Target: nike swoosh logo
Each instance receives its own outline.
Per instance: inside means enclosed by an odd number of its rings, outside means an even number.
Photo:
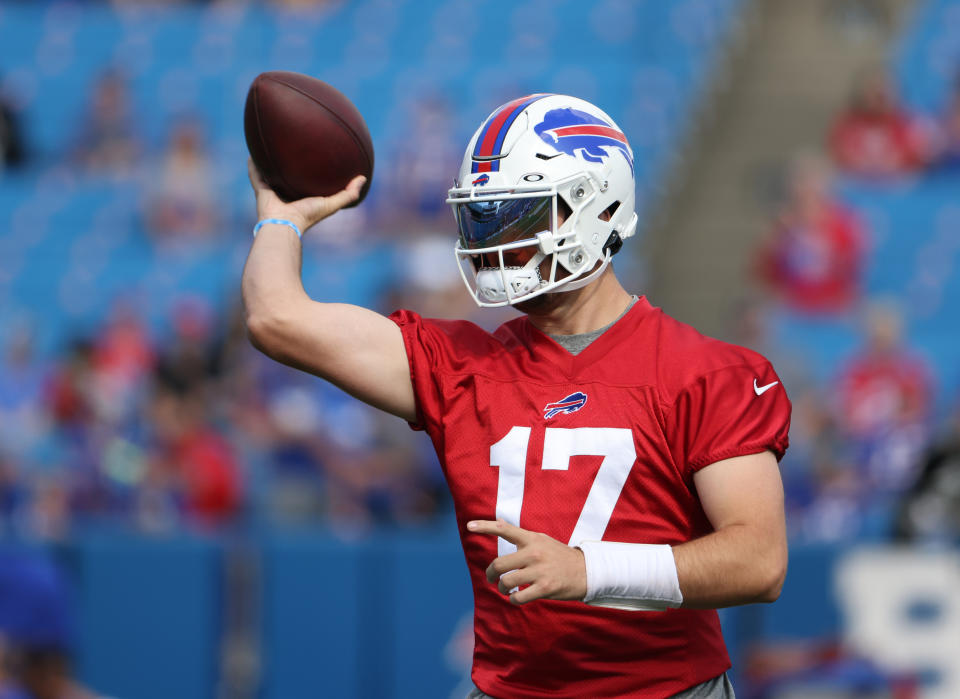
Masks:
[[[779,381],[775,381],[769,384],[762,386],[758,386],[756,377],[753,383],[753,387],[756,394],[758,396],[762,395],[765,392],[779,383]]]
[[[558,157],[564,153],[559,153],[552,155],[548,155],[540,153],[539,152],[536,156],[536,157],[544,160],[549,160]]]

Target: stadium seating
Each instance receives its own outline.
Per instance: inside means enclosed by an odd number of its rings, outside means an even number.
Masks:
[[[0,37],[4,50],[0,67],[5,91],[21,102],[34,161],[26,173],[0,176],[0,325],[27,315],[42,323],[41,346],[50,353],[69,335],[91,330],[119,295],[133,295],[158,333],[172,292],[206,296],[217,309],[234,300],[252,211],[245,171],[241,114],[247,86],[261,69],[287,69],[311,73],[338,86],[354,100],[366,118],[378,148],[401,137],[397,115],[405,103],[421,95],[441,93],[454,107],[458,138],[465,140],[473,126],[499,102],[523,91],[565,91],[596,100],[621,123],[635,145],[640,209],[649,201],[693,112],[721,40],[735,22],[738,0],[684,0],[677,2],[606,0],[600,3],[540,2],[511,6],[502,13],[480,11],[470,3],[368,1],[296,11],[247,4],[188,7],[131,6],[116,10],[106,5],[26,3],[6,6],[0,16]],[[211,241],[173,252],[156,250],[144,233],[142,208],[144,189],[170,124],[181,115],[199,115],[209,139],[232,230]],[[92,180],[70,170],[64,158],[73,149],[94,80],[113,67],[129,78],[135,124],[148,156],[136,178]],[[328,298],[368,303],[383,285],[363,286],[351,266],[385,268],[390,260],[348,259],[335,255],[307,261],[307,277]],[[353,283],[339,289],[322,281],[331,277]],[[560,27],[579,27],[577,36],[561,35]]]
[[[956,340],[956,309],[960,303],[960,277],[957,273],[960,260],[960,206],[957,201],[957,174],[935,172],[894,181],[876,182],[848,179],[841,183],[839,194],[865,222],[871,241],[866,266],[864,292],[866,297],[896,300],[902,307],[907,325],[907,340],[929,361],[937,379],[937,418],[955,406],[960,382],[960,354]],[[960,71],[960,3],[955,0],[931,0],[918,3],[904,33],[895,45],[890,66],[907,107],[925,117],[936,118],[946,106]],[[809,367],[813,375],[822,381],[836,374],[838,366],[855,351],[860,333],[857,318],[809,318],[783,312],[776,315],[772,329],[777,345],[798,349],[815,359]]]

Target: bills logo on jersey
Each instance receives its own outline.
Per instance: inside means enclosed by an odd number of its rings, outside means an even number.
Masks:
[[[482,186],[488,183],[490,179],[488,174],[484,173],[472,181],[472,185],[477,186]]]
[[[534,127],[535,131],[545,143],[568,155],[580,157],[590,162],[600,163],[612,153],[611,149],[619,151],[627,161],[633,173],[633,160],[626,138],[623,133],[601,119],[584,112],[569,108],[561,108],[548,111],[542,122]]]
[[[547,404],[544,408],[544,418],[549,419],[559,414],[569,414],[577,411],[584,407],[587,401],[587,394],[580,392],[575,392],[556,402]]]

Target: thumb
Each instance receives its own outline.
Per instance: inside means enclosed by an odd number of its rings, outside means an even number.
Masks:
[[[342,208],[358,200],[363,188],[367,181],[365,176],[359,175],[351,180],[344,189],[331,197],[331,203],[335,205],[337,209]]]
[[[362,188],[366,181],[365,176],[357,176],[341,191],[325,197],[312,197],[301,201],[307,207],[308,217],[314,223],[323,219],[354,202],[359,198]]]
[[[342,192],[339,192],[333,196],[338,197],[342,194],[347,198],[338,208],[341,208],[356,201],[360,198],[360,194],[363,190],[363,186],[367,183],[367,178],[362,175],[356,175],[347,185]]]

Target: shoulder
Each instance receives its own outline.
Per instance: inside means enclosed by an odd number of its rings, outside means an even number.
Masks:
[[[523,342],[523,327],[519,319],[506,323],[492,333],[470,321],[426,318],[411,310],[398,310],[388,317],[401,328],[409,352],[413,349],[421,349],[438,361],[448,357],[457,364],[466,359],[499,354]]]
[[[761,381],[772,374],[772,367],[764,356],[750,349],[704,335],[692,326],[676,319],[658,310],[657,375],[662,401],[670,405],[687,388],[694,384],[712,381],[715,375],[734,374],[740,377],[753,375]]]

